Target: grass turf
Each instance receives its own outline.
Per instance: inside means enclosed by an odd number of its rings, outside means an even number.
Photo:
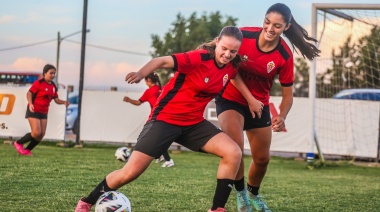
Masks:
[[[11,145],[4,144],[0,145],[0,211],[8,212],[17,211],[73,211],[79,198],[88,194],[109,172],[122,167],[124,163],[115,160],[114,155],[117,146],[101,145],[86,145],[83,149],[57,147],[53,142],[44,142],[33,150],[34,157],[19,156]],[[271,210],[275,212],[298,211],[324,211],[378,211],[380,207],[380,168],[372,167],[355,166],[347,162],[330,162],[325,166],[311,170],[307,169],[305,162],[291,159],[272,157],[266,176],[260,190]],[[169,168],[161,168],[161,164],[152,163],[145,173],[136,180],[128,185],[122,187],[119,191],[126,195],[131,200],[132,210],[136,212],[144,211],[207,211],[211,205],[216,183],[215,176],[219,161],[217,157],[201,153],[183,152],[179,154],[171,154],[176,166]],[[228,211],[236,211],[235,194],[232,192],[226,207]],[[251,157],[245,156],[246,173]]]

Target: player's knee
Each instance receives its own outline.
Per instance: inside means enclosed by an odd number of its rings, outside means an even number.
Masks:
[[[242,155],[242,151],[237,145],[231,148],[227,151],[226,155],[232,163],[236,164],[241,162]]]
[[[41,138],[42,133],[39,131],[33,131],[32,130],[31,135],[34,139],[38,141],[42,139]]]
[[[268,165],[270,161],[270,157],[269,156],[267,157],[259,157],[254,160],[255,164],[259,166],[266,166]]]

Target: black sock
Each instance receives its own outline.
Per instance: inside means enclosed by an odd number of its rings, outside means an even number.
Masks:
[[[32,137],[31,141],[25,149],[27,149],[31,151],[34,147],[35,149],[35,145],[36,147],[39,143],[39,141],[38,141],[33,138]]]
[[[242,191],[244,188],[244,176],[239,180],[235,180],[234,183],[235,189],[238,191]]]
[[[33,137],[32,138],[31,133],[28,133],[23,136],[23,137],[16,141],[16,142],[20,144],[24,144],[31,140]]]
[[[260,186],[256,187],[252,186],[247,183],[247,190],[253,194],[253,195],[257,196],[258,195]]]
[[[104,179],[90,194],[90,195],[85,198],[84,198],[81,200],[92,205],[96,205],[95,204],[100,196],[104,193],[109,191],[113,191],[116,189],[110,189],[107,184],[106,179]]]
[[[171,159],[171,158],[168,151],[166,151],[162,154],[165,160],[166,161],[170,161]]]
[[[211,208],[211,210],[215,210],[219,207],[224,208],[230,194],[233,186],[234,180],[230,179],[217,179],[217,183],[216,190],[214,195],[213,204]]]

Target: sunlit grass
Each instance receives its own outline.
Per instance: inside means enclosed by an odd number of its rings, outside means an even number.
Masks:
[[[5,144],[0,144],[0,211],[73,211],[79,198],[88,194],[109,172],[122,167],[123,163],[114,159],[114,152],[117,146],[97,145],[88,145],[82,149],[58,147],[51,143],[44,142],[33,151],[34,157],[19,156],[11,145]],[[271,161],[266,177],[262,185],[261,192],[272,211],[324,211],[377,211],[380,207],[380,168],[354,166],[348,163],[330,163],[323,167],[312,170],[307,169],[305,162],[273,157]],[[134,212],[145,211],[207,211],[211,204],[216,182],[215,176],[219,161],[217,157],[205,154],[190,152],[184,152],[171,155],[176,165],[170,168],[163,168],[153,162],[146,172],[135,181],[119,190],[129,198]],[[237,211],[233,192],[226,207],[228,211]],[[249,157],[245,157],[245,163],[247,168],[250,162]]]

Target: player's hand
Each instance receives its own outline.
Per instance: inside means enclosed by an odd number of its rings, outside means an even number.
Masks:
[[[280,117],[281,116],[277,116],[272,118],[272,130],[275,132],[280,132],[285,129],[285,122],[284,118]]]
[[[129,102],[130,98],[126,96],[122,99],[124,100],[122,101]]]
[[[138,83],[144,78],[139,74],[141,73],[136,72],[132,72],[128,74],[127,75],[125,79],[125,81],[126,81],[130,84],[134,83]]]
[[[264,104],[258,100],[257,100],[253,98],[249,102],[248,100],[248,105],[253,118],[257,117],[256,116],[260,119],[262,114],[262,109],[263,111]]]
[[[29,110],[34,113],[34,105],[32,104],[29,105]]]
[[[70,104],[70,102],[69,101],[64,101],[63,105],[64,104],[67,108]]]

